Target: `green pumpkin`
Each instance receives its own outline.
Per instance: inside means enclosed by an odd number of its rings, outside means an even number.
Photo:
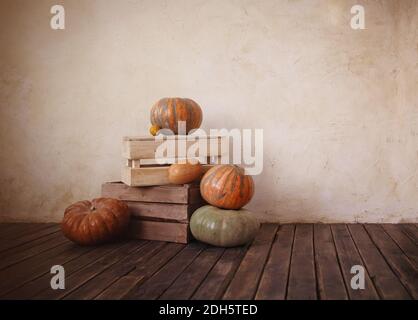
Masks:
[[[244,209],[238,210],[228,210],[220,209],[214,206],[206,205],[196,210],[191,217],[190,226],[191,232],[196,239],[203,242],[216,246],[225,247],[230,247],[242,245],[254,239],[260,225],[258,221],[250,211]]]

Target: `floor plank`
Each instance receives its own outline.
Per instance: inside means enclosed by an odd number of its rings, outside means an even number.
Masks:
[[[21,237],[25,235],[42,229],[50,227],[54,224],[38,223],[18,223],[8,227],[7,230],[2,231],[0,234],[0,239],[7,240],[13,240]]]
[[[41,253],[64,243],[69,241],[59,232],[55,232],[39,238],[27,243],[22,245],[17,248],[13,248],[4,252],[0,253],[0,270],[5,268]]]
[[[191,299],[198,300],[220,299],[223,295],[238,267],[247,249],[246,245],[239,247],[227,248],[215,265],[201,284]]]
[[[296,226],[291,262],[287,299],[292,300],[314,300],[318,298],[317,295],[315,268],[314,257],[313,234],[313,226],[309,224],[301,224]]]
[[[37,299],[61,299],[101,273],[108,268],[131,253],[144,245],[145,241],[132,241],[124,244],[119,248],[111,252],[105,256],[88,265],[83,268],[78,270],[66,278],[66,290],[54,290],[50,287],[36,296]]]
[[[22,227],[23,224],[21,223],[0,223],[0,239],[4,239],[5,238],[4,235],[8,233],[11,229],[12,230],[17,227]]]
[[[87,251],[92,250],[92,248],[84,247],[79,247],[71,243],[65,243],[31,258],[25,260],[17,264],[0,271],[0,277],[3,281],[0,281],[0,297],[12,290],[46,273],[49,273],[52,266],[56,264],[62,264],[79,256]]]
[[[270,252],[269,258],[267,262],[263,273],[260,282],[255,298],[255,299],[274,300],[284,300],[286,297],[290,266],[291,257],[294,235],[295,225],[281,225],[278,230]]]
[[[193,294],[204,279],[208,273],[224,252],[224,248],[210,247],[199,254],[199,255],[181,274],[165,292],[160,297],[160,299],[175,300],[190,299]]]
[[[147,261],[136,266],[135,270],[120,278],[112,284],[94,299],[121,299],[128,295],[130,291],[134,292],[148,279],[152,276],[183,249],[187,246],[176,243],[167,243],[153,256]]]
[[[403,231],[415,244],[416,245],[418,245],[418,228],[411,224],[400,224],[401,227]]]
[[[204,244],[195,242],[188,245],[167,264],[158,271],[150,278],[138,287],[134,287],[124,298],[129,299],[157,299],[177,278],[193,261],[206,247]]]
[[[113,283],[123,276],[135,269],[135,266],[143,262],[157,252],[165,244],[161,242],[149,242],[138,248],[138,251],[133,252],[104,271],[77,289],[65,296],[65,299],[81,299],[85,300],[89,299],[93,299]]]
[[[386,260],[414,299],[418,299],[418,272],[417,270],[403,252],[389,236],[380,225],[365,225],[366,230],[376,245],[383,254]]]
[[[92,248],[75,259],[69,260],[62,263],[62,260],[58,254],[51,263],[51,265],[62,264],[65,270],[65,276],[67,277],[82,268],[96,261],[106,255],[110,252],[116,250],[121,247],[124,243],[112,243],[110,244],[106,244]],[[42,292],[50,289],[50,282],[52,275],[48,272],[26,283],[22,286],[8,293],[4,298],[11,299],[33,299]]]
[[[379,299],[378,295],[370,276],[367,272],[367,267],[365,274],[365,289],[363,290],[359,289],[355,290],[351,288],[351,279],[355,275],[351,273],[351,268],[356,265],[364,266],[362,258],[358,251],[354,242],[346,225],[340,224],[335,224],[331,226],[338,259],[340,264],[346,287],[350,299],[355,300],[374,300]]]
[[[24,244],[32,241],[42,237],[49,234],[59,231],[59,226],[55,224],[51,225],[43,225],[38,227],[34,226],[34,228],[27,229],[26,228],[24,232],[25,234],[13,239],[2,240],[0,244],[0,252],[12,249]]]
[[[261,276],[270,251],[271,246],[277,231],[278,226],[274,224],[263,224],[258,234],[246,253],[239,267],[224,294],[223,299],[253,299],[256,293]]]
[[[373,224],[367,225],[355,224],[343,225],[311,224],[284,225],[264,224],[254,242],[237,248],[216,248],[196,242],[187,245],[153,241],[126,241],[94,247],[80,247],[70,242],[61,234],[58,224],[27,224],[14,223],[0,225],[0,298],[5,299],[209,299],[376,299],[418,299],[418,227],[413,224]],[[56,264],[65,266],[66,290],[51,290],[50,285],[51,275],[50,268]],[[353,275],[350,271],[353,265],[361,265],[365,267],[366,290],[352,290],[350,284]]]
[[[394,299],[398,300],[402,299],[410,299],[410,296],[404,287],[385,260],[371,239],[362,225],[358,224],[348,226],[350,232],[355,242],[364,262],[364,266],[366,267],[372,279],[379,294],[382,299]]]
[[[410,260],[415,268],[416,270],[418,267],[418,247],[402,230],[401,226],[392,224],[382,224],[383,228],[396,243]]]
[[[333,236],[329,225],[319,224],[314,224],[314,247],[316,266],[316,271],[318,287],[320,299],[331,300],[347,300],[348,296],[343,277],[340,268],[333,239]]]

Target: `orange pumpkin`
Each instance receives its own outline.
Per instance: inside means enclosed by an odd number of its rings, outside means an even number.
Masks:
[[[225,209],[239,209],[248,203],[251,199],[254,193],[254,183],[252,177],[244,174],[244,170],[238,166],[232,165],[217,165],[206,172],[201,181],[200,187],[201,195],[206,201],[214,206]]]
[[[152,107],[150,116],[151,124],[158,127],[172,130],[174,134],[178,134],[178,121],[186,121],[186,134],[193,129],[196,129],[200,127],[202,120],[202,111],[199,105],[191,99],[183,98],[162,98]]]
[[[68,239],[81,245],[94,245],[109,241],[121,235],[127,228],[130,218],[130,213],[127,205],[123,202],[119,200],[110,198],[98,198],[91,201],[80,201],[71,205],[65,210],[63,220],[61,224],[62,231]]]
[[[168,178],[170,183],[175,184],[181,184],[190,183],[198,179],[202,176],[203,170],[202,165],[199,163],[194,164],[188,163],[175,163],[170,166],[168,170]]]

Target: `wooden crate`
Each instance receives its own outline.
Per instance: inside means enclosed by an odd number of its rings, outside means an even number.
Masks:
[[[132,215],[129,230],[129,236],[136,239],[154,240],[175,242],[182,243],[188,243],[191,237],[189,227],[189,223],[191,215],[196,209],[206,204],[200,194],[199,184],[171,185],[144,187],[131,187],[126,185],[121,182],[111,182],[102,184],[102,196],[119,199],[125,202],[128,206]]]
[[[175,145],[177,150],[180,144],[184,144],[186,152],[193,145],[198,144],[207,146],[203,153],[197,147],[194,159],[199,160],[203,165],[204,172],[210,169],[215,163],[221,163],[221,156],[225,162],[229,161],[228,150],[228,136],[222,136],[197,137],[183,136],[168,136],[161,140],[157,140],[153,137],[123,137],[123,147],[122,156],[126,159],[126,163],[122,169],[122,181],[129,186],[147,186],[164,185],[169,184],[168,177],[168,169],[170,164],[185,161],[185,159],[178,157],[162,159],[155,159],[156,149],[165,141],[170,140]]]

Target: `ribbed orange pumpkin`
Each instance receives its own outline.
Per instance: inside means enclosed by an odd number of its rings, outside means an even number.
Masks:
[[[121,235],[127,228],[130,218],[130,213],[127,205],[123,202],[119,200],[110,198],[98,198],[91,201],[80,201],[71,205],[65,210],[63,220],[61,224],[61,228],[65,236],[69,239],[81,245],[94,245],[109,241]]]
[[[244,174],[244,170],[238,166],[232,165],[217,165],[206,172],[201,181],[200,188],[202,197],[209,203],[217,207],[227,209],[239,209],[248,203],[251,199],[254,193],[254,183],[252,177]]]
[[[160,128],[164,128],[172,130],[174,134],[178,134],[178,121],[186,121],[186,134],[193,129],[196,129],[200,127],[202,120],[202,111],[199,105],[191,99],[185,98],[162,98],[152,107],[150,116],[151,124],[159,127]]]

